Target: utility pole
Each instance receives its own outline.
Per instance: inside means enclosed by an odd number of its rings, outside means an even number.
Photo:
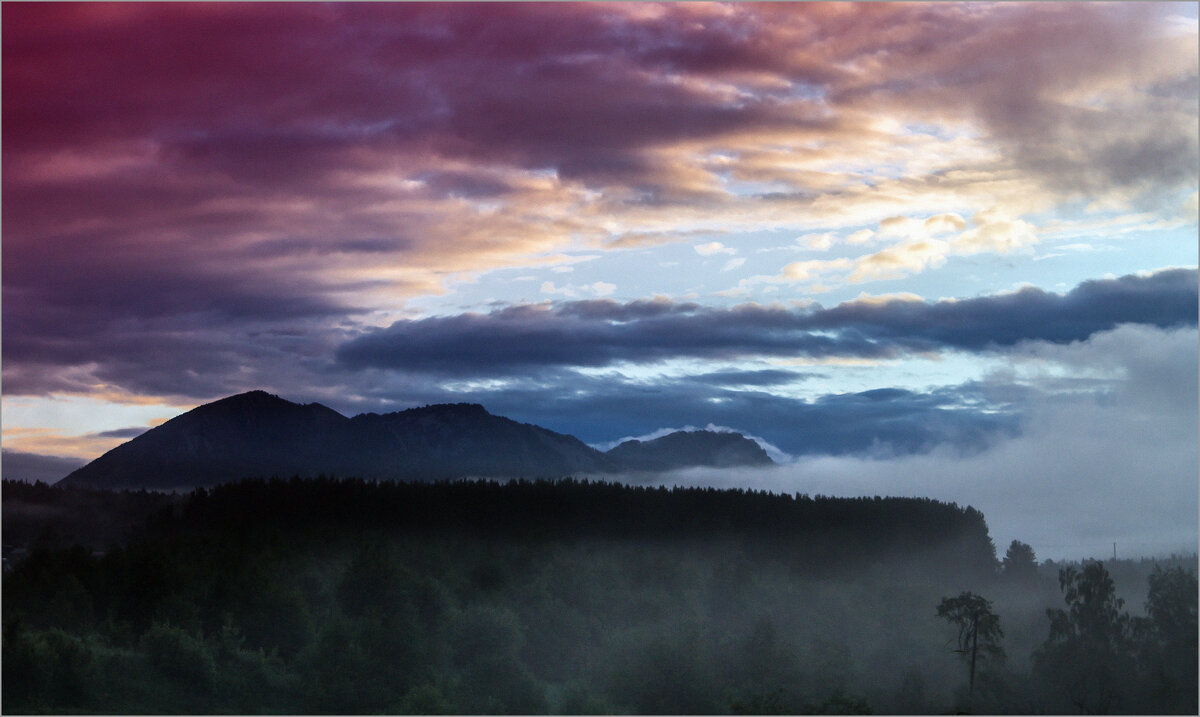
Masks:
[[[1113,547],[1113,561],[1116,561],[1117,557],[1117,552],[1116,543],[1114,540]]]

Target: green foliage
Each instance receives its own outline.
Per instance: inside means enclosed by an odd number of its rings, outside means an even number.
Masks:
[[[736,685],[744,686],[753,695],[771,697],[768,701],[782,704],[789,689],[795,689],[802,683],[803,677],[800,658],[795,645],[781,636],[775,622],[766,616],[757,621],[747,635],[736,642],[731,652],[735,655],[729,677]]]
[[[484,604],[475,604],[469,606],[455,617],[450,626],[449,638],[455,664],[470,666],[497,658],[517,657],[524,643],[524,632],[516,615],[510,610]]]
[[[681,626],[664,635],[656,635],[635,645],[623,664],[616,671],[612,678],[610,693],[620,699],[620,705],[636,714],[710,714],[722,711],[725,707],[717,687],[717,673],[710,655],[706,654],[705,643],[697,632]]]
[[[344,620],[336,620],[326,625],[317,638],[297,659],[297,668],[301,675],[302,695],[302,711],[312,713],[340,713],[353,714],[386,712],[392,699],[400,699],[404,694],[393,694],[393,687],[377,670],[359,639],[361,632],[356,625]]]
[[[204,642],[180,628],[167,624],[156,623],[141,637],[141,647],[150,664],[166,678],[177,681],[190,688],[203,693],[211,692],[216,679],[216,667],[213,658]]]
[[[1197,643],[1197,578],[1195,574],[1177,567],[1169,570],[1157,569],[1148,577],[1149,588],[1146,608],[1149,619],[1150,638],[1171,649],[1183,650]],[[1190,650],[1194,659],[1196,650]]]
[[[1028,582],[1037,579],[1038,565],[1033,548],[1027,544],[1014,539],[1007,550],[1001,563],[1002,573],[1005,578],[1017,581]]]
[[[284,661],[277,656],[265,654],[261,649],[250,650],[244,647],[245,640],[233,625],[228,623],[208,642],[216,663],[217,673],[215,689],[215,712],[256,714],[290,712],[295,710],[287,696],[297,691],[296,677],[288,671]]]
[[[390,544],[380,535],[372,535],[358,548],[338,586],[338,598],[343,610],[349,615],[357,617],[368,611],[386,612],[398,598],[404,576],[391,551]]]
[[[1195,714],[1197,710],[1197,676],[1200,672],[1198,662],[1197,575],[1177,567],[1169,570],[1156,569],[1148,578],[1147,618],[1138,623],[1140,664],[1145,676],[1145,684],[1139,702],[1149,712]]]
[[[919,671],[909,670],[904,675],[893,700],[894,711],[898,714],[927,714],[931,711],[927,692],[926,681]]]
[[[613,714],[615,710],[604,696],[597,693],[586,684],[578,682],[572,682],[565,687],[562,694],[561,702],[553,711],[558,714],[581,715],[600,715]]]
[[[91,549],[45,544],[4,578],[3,705],[6,712],[167,713],[755,713],[941,712],[955,707],[948,690],[959,666],[939,659],[938,619],[928,607],[962,584],[983,585],[1000,599],[981,604],[1022,635],[1026,651],[1045,636],[1042,608],[1059,598],[1048,575],[1017,582],[999,574],[981,514],[932,501],[775,496],[749,491],[637,488],[583,482],[527,483],[370,484],[360,481],[251,481],[160,501],[141,532],[98,557]],[[1175,569],[1149,576],[1146,619],[1129,621],[1130,702],[1174,713],[1195,704],[1195,576]],[[979,672],[973,706],[997,712],[1071,710],[1073,705],[1028,691],[1029,675],[996,666]],[[70,496],[46,487],[30,496],[48,506],[67,498],[102,507],[107,498]],[[998,619],[976,627],[980,655],[1000,636]],[[974,616],[962,596],[946,600],[946,619]],[[1071,599],[1086,602],[1087,590],[1076,586]]]
[[[1102,714],[1133,709],[1130,677],[1135,671],[1132,624],[1129,615],[1122,610],[1124,601],[1116,597],[1114,582],[1101,562],[1090,562],[1080,570],[1065,568],[1060,571],[1059,581],[1068,610],[1054,609],[1046,611],[1050,621],[1049,638],[1035,655],[1035,668],[1040,677],[1050,686],[1052,698],[1057,698],[1084,714]]]
[[[46,631],[30,632],[14,621],[5,625],[3,651],[3,680],[5,687],[5,711],[10,713],[78,710],[86,701],[93,684],[91,677],[92,650],[79,638],[56,628]]]
[[[958,627],[955,652],[962,656],[969,666],[968,701],[973,699],[978,661],[982,658],[987,662],[1002,662],[1005,653],[998,643],[1003,636],[999,618],[993,611],[991,602],[980,596],[970,592],[964,592],[953,598],[943,598],[937,609],[937,616]]]
[[[833,694],[817,704],[811,709],[805,711],[812,714],[829,715],[868,715],[873,713],[868,702],[863,699],[847,695],[839,689]]]
[[[943,598],[937,609],[937,616],[950,622],[959,628],[956,652],[965,653],[982,640],[981,648],[996,656],[1003,655],[998,642],[1003,636],[998,617],[993,611],[991,602],[983,597],[970,592],[964,592],[955,598]]]
[[[532,713],[546,711],[545,693],[519,657],[525,641],[524,631],[515,613],[508,609],[482,604],[472,604],[451,620],[448,632],[453,664],[458,668],[461,678],[458,708],[463,712],[510,713]]]
[[[1059,583],[1069,610],[1058,609],[1047,612],[1051,622],[1049,641],[1054,642],[1079,641],[1094,649],[1100,649],[1107,652],[1117,652],[1128,647],[1130,628],[1130,617],[1122,611],[1125,601],[1115,596],[1115,584],[1101,562],[1090,562],[1080,572],[1068,567],[1060,571]]]
[[[444,714],[454,714],[455,710],[452,703],[438,686],[431,684],[425,684],[412,688],[399,703],[395,712],[399,714],[439,715]]]
[[[753,692],[732,700],[729,706],[729,713],[736,715],[781,715],[792,714],[796,712],[785,705],[789,700],[786,690],[779,688],[766,693]]]
[[[456,705],[456,712],[470,714],[530,714],[543,713],[548,709],[544,688],[517,657],[497,655],[475,661],[462,668]]]

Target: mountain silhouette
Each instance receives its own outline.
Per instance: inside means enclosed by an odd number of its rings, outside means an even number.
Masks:
[[[605,454],[630,470],[645,471],[664,471],[682,467],[695,466],[728,467],[770,465],[774,463],[757,443],[737,433],[700,430],[696,431],[678,431],[650,441],[627,440]]]
[[[441,404],[387,414],[362,414],[349,420],[360,453],[344,463],[349,469],[338,473],[394,479],[442,479],[471,476],[490,477],[559,477],[576,473],[606,473],[618,470],[604,455],[574,437],[491,414],[479,404]]]
[[[212,485],[239,477],[320,473],[326,471],[339,448],[349,440],[348,419],[321,404],[298,405],[262,391],[251,391],[199,406],[152,429],[111,450],[64,478],[63,485],[76,484],[107,488],[127,487],[178,488]]]
[[[737,434],[705,431],[673,434],[650,442],[628,441],[604,454],[574,437],[494,415],[478,404],[440,404],[385,414],[368,413],[349,418],[319,403],[297,404],[263,391],[252,391],[196,407],[136,437],[67,475],[62,484],[110,488],[186,489],[223,483],[250,477],[331,475],[386,480],[434,480],[473,477],[555,478],[571,475],[599,475],[638,471],[661,471],[700,465],[723,467],[769,465],[771,461],[757,444]]]

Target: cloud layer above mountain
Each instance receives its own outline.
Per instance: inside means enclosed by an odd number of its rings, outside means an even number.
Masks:
[[[950,257],[1019,252],[1040,240],[1028,214],[1074,200],[1161,209],[1196,188],[1195,30],[1167,4],[423,4],[17,4],[3,7],[4,390],[17,396],[61,392],[199,399],[262,385],[310,380],[309,360],[411,312],[406,303],[502,267],[563,266],[579,250],[605,253],[695,240],[701,260],[712,247],[731,282],[866,281],[930,271]],[[784,263],[758,278],[724,233],[794,228],[823,232],[819,248],[873,245],[865,255]],[[870,354],[900,347],[842,336],[840,346],[811,336],[803,351]],[[653,296],[655,287],[619,285],[609,276],[578,285],[631,298]],[[711,351],[767,348],[728,329]],[[430,320],[430,330],[467,331],[463,318]],[[769,323],[779,312],[746,309],[728,316]],[[374,364],[366,338],[341,355]],[[643,342],[611,354],[676,350]]]
[[[490,375],[555,366],[606,366],[621,362],[650,362],[676,358],[735,359],[769,356],[891,358],[905,353],[998,350],[1026,341],[1072,342],[1129,322],[1165,327],[1197,324],[1197,274],[1189,270],[1174,270],[1143,277],[1134,276],[1087,282],[1062,296],[1030,287],[1005,295],[936,302],[897,300],[848,302],[829,309],[801,309],[749,304],[726,309],[663,300],[623,303],[599,300],[506,307],[487,314],[469,314],[402,321],[352,340],[338,348],[341,363],[354,368],[372,367],[452,375]]]

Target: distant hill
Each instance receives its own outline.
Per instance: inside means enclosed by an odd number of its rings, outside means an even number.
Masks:
[[[701,430],[697,431],[680,431],[649,441],[629,440],[618,445],[607,453],[610,458],[632,470],[645,471],[663,471],[684,466],[734,467],[741,466],[764,466],[774,464],[766,453],[756,442],[736,433]]]
[[[348,418],[319,403],[297,404],[262,391],[251,391],[199,406],[115,448],[65,477],[63,484],[111,488],[182,489],[220,484],[248,477],[331,475],[390,480],[433,480],[472,477],[556,478],[571,475],[599,475],[638,471],[661,471],[694,466],[752,466],[772,463],[759,446],[739,434],[704,431],[672,434],[650,442],[629,441],[603,454],[574,437],[494,415],[478,404],[441,404],[381,415],[370,413]]]
[[[86,461],[70,457],[41,455],[4,449],[0,451],[0,469],[5,479],[32,483],[37,482],[54,483],[70,472],[82,466]]]

